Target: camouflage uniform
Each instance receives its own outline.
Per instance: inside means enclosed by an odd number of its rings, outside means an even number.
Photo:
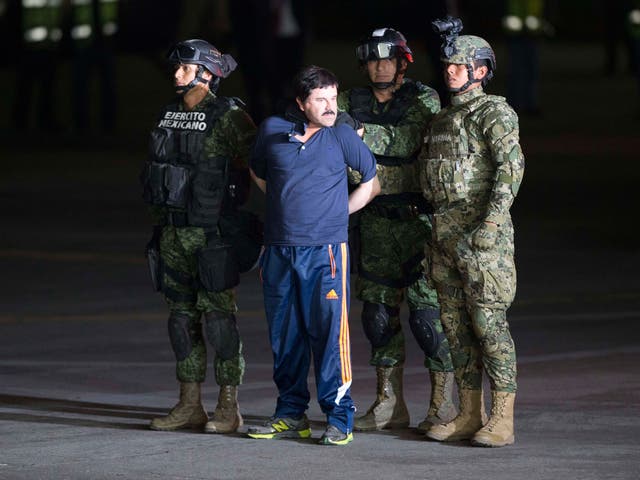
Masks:
[[[362,210],[359,221],[360,251],[356,295],[361,301],[386,305],[393,334],[386,345],[372,348],[370,364],[377,367],[402,367],[405,359],[405,347],[398,309],[405,295],[410,311],[439,308],[437,294],[426,282],[423,269],[424,247],[431,235],[431,227],[424,203],[419,197],[420,188],[416,157],[424,131],[433,116],[440,108],[439,96],[433,89],[416,82],[405,79],[391,101],[381,104],[377,102],[370,87],[342,91],[338,98],[339,109],[346,111],[364,124],[364,142],[378,158],[377,173],[382,192]],[[435,318],[433,323],[442,340],[437,352],[425,358],[425,366],[431,370],[440,372],[453,370],[447,343],[439,319]],[[357,173],[350,172],[351,183],[358,183]]]
[[[506,311],[514,299],[516,284],[514,256],[513,228],[509,211],[523,177],[524,159],[519,143],[519,128],[516,114],[503,98],[485,94],[481,86],[452,97],[451,105],[435,115],[420,158],[420,174],[424,194],[436,209],[433,218],[433,246],[430,257],[430,275],[435,283],[441,305],[442,320],[450,345],[459,389],[481,390],[483,368],[487,372],[493,391],[514,393],[516,389],[516,369],[515,350],[506,319]],[[482,251],[473,246],[473,236],[485,221],[497,223],[497,236],[494,246]]]
[[[202,227],[185,226],[175,227],[168,222],[169,211],[165,208],[152,207],[152,214],[156,224],[162,225],[160,240],[160,255],[163,263],[162,290],[172,315],[187,316],[187,328],[191,346],[191,350],[184,359],[177,358],[176,374],[179,382],[195,382],[200,383],[205,380],[206,366],[206,348],[203,336],[203,328],[201,317],[203,313],[218,312],[227,316],[236,313],[235,295],[233,289],[228,289],[218,292],[207,291],[198,282],[198,265],[197,254],[199,250],[206,246],[209,235],[219,235],[221,231],[208,232]],[[215,123],[209,134],[204,138],[204,154],[209,158],[229,158],[236,169],[248,168],[247,159],[255,134],[255,126],[247,114],[236,105],[232,105]],[[238,348],[231,358],[224,360],[217,354],[214,361],[216,382],[220,385],[239,385],[242,380],[245,364],[242,354],[242,343],[238,341]],[[213,93],[209,92],[204,100],[195,107],[194,112],[206,111],[217,98]],[[209,342],[214,341],[209,334]]]

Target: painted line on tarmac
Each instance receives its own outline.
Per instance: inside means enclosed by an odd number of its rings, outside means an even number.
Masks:
[[[40,315],[36,314],[27,315],[13,314],[5,315],[0,315],[0,324],[7,323],[17,323],[47,321],[100,321],[137,320],[159,322],[165,322],[168,316],[168,312],[154,313],[145,312],[139,313],[118,312],[120,313],[88,314],[54,314],[48,315],[44,314]],[[264,311],[244,309],[235,314],[239,320],[256,317],[260,319],[264,318]]]
[[[111,253],[98,253],[76,252],[69,251],[67,252],[54,252],[35,250],[6,249],[0,251],[0,258],[23,258],[52,261],[73,262],[89,262],[87,261],[99,262],[120,263],[141,265],[147,263],[146,259],[141,255],[135,255]]]
[[[170,367],[175,366],[175,361],[171,360],[163,361],[111,361],[101,360],[95,361],[79,359],[77,360],[41,360],[2,360],[2,366],[23,367],[34,367],[41,366],[61,368],[69,367],[70,368],[77,368],[80,366],[85,366],[88,368],[110,368],[114,367],[123,368],[154,367],[161,367],[166,366]],[[264,363],[250,363],[251,368],[259,368],[257,369],[267,368],[272,369],[273,365]]]
[[[599,350],[588,350],[553,354],[539,355],[530,355],[517,357],[517,364],[530,364],[546,362],[550,362],[570,360],[579,360],[589,358],[607,357],[613,355],[638,354],[640,353],[640,347],[633,346]]]
[[[15,367],[36,367],[40,366],[62,368],[93,368],[113,368],[170,367],[175,365],[175,361],[108,361],[104,360],[94,361],[82,359],[76,361],[68,360],[3,360],[1,365]],[[591,358],[625,354],[640,354],[640,345],[605,349],[596,349],[550,354],[518,356],[517,362],[525,364],[544,362]],[[247,363],[247,369],[266,369],[271,370],[273,366],[271,363]],[[425,373],[425,367],[405,367],[405,372],[410,374]],[[372,370],[367,367],[364,371]]]
[[[622,311],[620,312],[590,312],[568,313],[564,314],[560,313],[552,314],[542,314],[516,315],[509,316],[507,317],[510,322],[543,320],[562,321],[604,320],[621,319],[640,319],[640,311]]]

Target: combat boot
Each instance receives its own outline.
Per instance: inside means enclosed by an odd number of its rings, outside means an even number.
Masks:
[[[243,425],[243,420],[240,413],[237,398],[237,386],[224,385],[220,387],[218,402],[214,412],[212,420],[206,423],[204,430],[207,433],[230,433],[234,432]]]
[[[451,421],[456,416],[457,411],[452,399],[453,393],[453,388],[455,381],[453,372],[438,372],[430,371],[431,389],[430,405],[425,419],[417,426],[417,430],[421,433],[425,433],[429,430],[431,426],[443,424]]]
[[[509,445],[514,443],[514,409],[515,393],[492,391],[492,404],[489,422],[472,437],[471,442],[472,445],[484,447],[499,447]]]
[[[377,398],[364,415],[354,420],[354,430],[362,431],[366,431],[396,428],[403,428],[409,426],[409,413],[403,398],[403,367],[376,367],[377,381]]]
[[[454,441],[470,439],[486,422],[486,415],[484,407],[483,395],[481,389],[475,390],[459,389],[460,405],[460,413],[452,421],[445,424],[432,426],[425,434],[428,438],[439,441]]]
[[[165,417],[154,418],[151,422],[150,426],[151,430],[170,431],[186,428],[195,428],[200,429],[205,425],[208,419],[207,414],[202,405],[200,397],[200,384],[195,382],[191,383],[180,383],[180,397],[179,401]]]

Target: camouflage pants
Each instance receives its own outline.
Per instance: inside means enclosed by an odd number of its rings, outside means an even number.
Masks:
[[[195,281],[198,267],[196,254],[199,249],[206,245],[206,237],[203,229],[194,227],[178,228],[171,226],[164,226],[160,242],[160,250],[163,263],[168,267],[163,274],[163,289],[167,288],[177,293],[179,298],[174,294],[168,295],[165,291],[165,299],[171,312],[186,315],[189,319],[188,330],[192,347],[191,351],[185,359],[176,363],[176,374],[179,382],[203,382],[205,378],[207,357],[201,318],[203,313],[216,311],[226,314],[232,314],[237,310],[234,291],[231,289],[220,292],[210,292],[198,287]],[[242,381],[245,364],[240,343],[237,355],[228,360],[222,360],[216,355],[214,361],[216,383],[220,385],[239,385]]]
[[[437,293],[428,284],[424,276],[422,259],[424,246],[430,235],[431,227],[427,216],[416,217],[408,220],[390,219],[379,216],[364,209],[360,221],[360,241],[361,245],[360,270],[366,272],[358,277],[356,283],[356,295],[358,299],[377,304],[382,304],[398,309],[405,296],[410,311],[439,308]],[[399,315],[392,315],[390,319],[391,329],[396,332],[385,346],[372,349],[370,364],[374,366],[403,366],[405,359],[405,343]],[[425,358],[425,366],[434,371],[452,371],[453,367],[446,338],[442,335],[444,340],[434,356]],[[438,333],[443,334],[441,322],[437,318],[434,323]],[[407,277],[416,279],[407,286],[401,286]],[[364,278],[367,273],[379,279]]]
[[[497,240],[493,248],[481,252],[472,246],[471,237],[477,222],[468,223],[468,213],[463,215],[446,214],[434,215],[434,242],[429,260],[431,274],[437,288],[441,306],[441,318],[448,339],[459,387],[469,389],[480,389],[482,385],[482,370],[486,371],[493,390],[511,392],[516,392],[516,359],[515,348],[506,318],[506,311],[515,297],[516,281],[513,241],[513,228],[509,217],[500,227]]]

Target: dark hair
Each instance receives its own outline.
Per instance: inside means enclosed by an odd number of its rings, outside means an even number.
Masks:
[[[304,68],[297,74],[293,81],[294,93],[297,98],[304,102],[307,98],[313,89],[334,86],[338,87],[338,79],[332,72],[324,68],[313,65]]]

